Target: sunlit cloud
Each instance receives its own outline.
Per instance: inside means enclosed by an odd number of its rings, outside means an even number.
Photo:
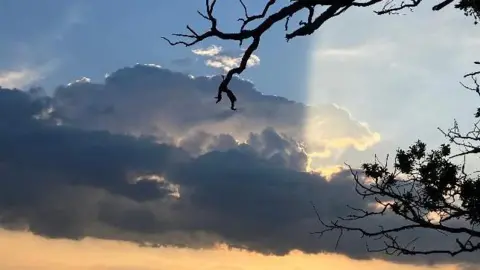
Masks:
[[[57,59],[53,59],[51,60],[39,65],[31,65],[25,64],[18,68],[12,68],[4,70],[0,70],[0,86],[7,88],[24,88],[29,86],[40,81],[45,78],[58,68],[61,62]]]
[[[151,64],[144,64],[138,63],[135,65],[141,65],[145,66],[150,67],[161,69],[162,67],[161,65],[157,64],[149,63]]]
[[[348,110],[336,104],[332,104],[330,107],[326,106],[319,108],[311,107],[306,116],[303,122],[304,139],[306,144],[308,158],[307,171],[314,171],[319,172],[326,176],[329,176],[343,166],[344,160],[341,159],[343,153],[348,149],[352,148],[358,151],[365,151],[381,141],[381,135],[377,132],[372,130],[367,123],[356,120]],[[334,110],[340,113],[333,114],[329,113],[328,110]],[[332,162],[337,162],[333,166]],[[323,151],[318,150],[323,148]]]
[[[214,45],[212,45],[208,47],[203,49],[201,48],[197,49],[193,49],[192,52],[197,55],[204,56],[213,56],[217,55],[222,51],[222,47]]]
[[[215,68],[222,69],[225,71],[229,71],[229,70],[239,66],[241,62],[242,58],[241,56],[237,57],[226,56],[222,55],[224,56],[217,56],[213,59],[209,59],[205,61],[206,65]],[[257,55],[252,55],[252,56],[247,62],[247,67],[250,67],[255,66],[260,64],[260,59]]]
[[[74,84],[89,83],[91,82],[91,79],[86,77],[81,77],[80,79],[74,80],[74,81],[67,84],[67,86],[72,86]]]
[[[345,169],[345,166],[336,165],[323,167],[319,167],[315,168],[311,167],[311,165],[310,163],[307,167],[307,171],[318,173],[325,177],[328,180],[332,179],[332,176],[335,174],[340,172]]]
[[[191,51],[197,55],[207,57],[205,64],[210,67],[223,70],[225,72],[237,67],[240,65],[244,51],[244,50],[229,51],[225,51],[221,46],[212,45],[204,49],[195,49]],[[260,64],[260,58],[253,53],[247,62],[247,67],[251,67],[256,66]]]
[[[38,71],[31,69],[19,69],[21,70],[0,71],[0,86],[7,88],[20,88],[24,87],[41,79],[42,79],[42,75]]]

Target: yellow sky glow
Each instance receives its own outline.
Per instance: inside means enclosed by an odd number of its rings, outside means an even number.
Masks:
[[[286,256],[268,256],[240,250],[233,250],[220,246],[216,249],[200,250],[173,248],[142,248],[130,243],[91,239],[79,241],[45,239],[26,232],[13,232],[0,230],[0,269],[5,270],[150,270],[158,269],[165,270],[173,269],[178,270],[194,269],[199,270],[259,270],[304,270],[308,269],[363,270],[379,269],[400,270],[426,270],[430,269],[443,270],[456,270],[454,266],[431,267],[403,265],[374,260],[370,261],[355,261],[339,255],[306,255],[299,252],[293,252]]]

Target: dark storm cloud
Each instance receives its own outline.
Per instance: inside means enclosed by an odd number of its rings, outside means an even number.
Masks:
[[[10,118],[15,125],[2,126],[0,142],[1,153],[0,186],[0,207],[2,214],[2,223],[9,228],[28,228],[35,233],[49,237],[81,238],[86,236],[168,244],[200,246],[210,244],[217,240],[261,252],[283,254],[295,248],[310,252],[322,251],[321,243],[309,238],[307,233],[315,223],[308,202],[317,198],[325,190],[332,188],[349,192],[348,181],[338,181],[332,185],[319,176],[299,172],[285,167],[285,162],[270,161],[266,158],[277,152],[291,150],[289,142],[270,128],[259,134],[252,134],[247,144],[233,145],[234,140],[226,135],[214,137],[209,145],[209,150],[218,148],[223,151],[212,151],[191,159],[186,152],[176,147],[157,144],[148,139],[117,135],[101,131],[87,131],[32,119],[42,109],[36,107],[37,101],[23,91],[1,90],[0,101],[8,101]],[[344,201],[331,201],[325,213],[331,216]],[[178,186],[179,197],[174,197],[170,185]],[[330,198],[324,196],[318,203],[324,206]],[[206,140],[197,138],[200,145]]]
[[[357,207],[369,207],[369,201],[363,201],[355,192],[349,172],[341,172],[328,181],[319,175],[302,172],[301,168],[305,165],[305,154],[292,137],[282,131],[281,121],[270,116],[274,109],[280,114],[284,105],[294,114],[294,107],[301,111],[302,106],[281,98],[263,96],[252,89],[238,93],[259,106],[252,113],[272,125],[254,125],[246,114],[234,115],[227,111],[218,113],[218,107],[211,108],[211,79],[203,78],[185,80],[186,76],[161,69],[139,67],[117,71],[104,84],[80,83],[58,89],[53,98],[43,96],[37,91],[25,92],[0,89],[0,222],[7,229],[28,229],[37,234],[47,237],[79,239],[87,236],[132,241],[148,245],[170,245],[194,247],[209,247],[219,242],[263,253],[285,254],[295,249],[310,253],[334,250],[337,235],[329,234],[320,240],[308,234],[320,228],[309,202],[315,203],[323,219],[328,220],[347,213],[346,203]],[[247,134],[242,142],[232,134],[206,129],[206,123],[235,118],[248,119],[242,123],[252,123],[252,129],[242,131]],[[337,251],[355,258],[370,258],[363,241],[346,234]],[[438,245],[438,234],[423,233],[422,245]],[[382,220],[385,226],[399,224],[397,219],[386,217]],[[362,223],[368,228],[377,228],[375,220]],[[406,261],[426,261],[423,257],[416,258],[402,257]],[[229,130],[241,131],[249,126],[238,126]],[[245,81],[235,81],[236,85],[252,85]],[[170,104],[178,96],[179,104]],[[158,141],[170,141],[169,144],[158,144]],[[294,119],[287,119],[285,123],[292,123]],[[470,261],[475,259],[458,257]]]

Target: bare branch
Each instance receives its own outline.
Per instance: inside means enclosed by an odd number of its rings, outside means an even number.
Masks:
[[[253,53],[259,46],[261,38],[266,31],[279,22],[285,20],[285,38],[288,41],[295,37],[311,35],[316,31],[330,19],[343,13],[351,7],[362,8],[373,6],[377,4],[383,3],[383,8],[378,11],[374,11],[378,14],[394,14],[399,11],[405,9],[411,9],[417,6],[424,1],[420,0],[403,1],[398,5],[394,4],[394,0],[367,0],[363,1],[347,0],[290,0],[289,4],[284,4],[284,6],[272,12],[273,8],[277,2],[276,0],[267,0],[261,12],[251,16],[247,7],[243,0],[239,0],[241,6],[243,10],[244,17],[237,20],[242,24],[237,32],[225,32],[218,29],[218,22],[214,15],[214,10],[217,0],[205,0],[205,12],[196,11],[201,17],[210,22],[210,28],[202,33],[198,32],[191,27],[187,25],[188,32],[184,34],[177,33],[172,35],[184,40],[172,41],[165,37],[161,37],[165,40],[172,46],[181,45],[188,47],[196,45],[210,38],[216,38],[222,40],[238,41],[241,47],[246,40],[251,40],[251,42],[242,58],[241,64],[238,67],[228,71],[218,89],[217,103],[222,99],[222,93],[226,93],[231,102],[231,109],[235,110],[236,97],[228,87],[233,75],[240,75],[246,68],[246,64]],[[289,33],[289,23],[292,18],[303,10],[307,11],[307,15],[306,19],[299,22],[299,27]],[[450,4],[451,1],[442,1],[432,9],[439,10]],[[325,10],[317,16],[315,16],[315,9],[317,6]],[[255,27],[247,28],[254,22],[258,22]]]
[[[471,77],[473,80],[474,78],[474,76],[480,75],[480,71],[474,71],[476,72],[472,72],[464,75],[464,78]],[[479,61],[475,61],[474,64],[479,65],[480,65],[480,62]]]
[[[386,2],[383,9],[379,11],[374,12],[379,15],[388,14],[393,14],[398,12],[399,11],[406,9],[412,10],[412,8],[416,7],[423,1],[421,0],[412,0],[405,3],[405,1],[402,1],[400,5],[396,6],[391,3],[394,1],[386,1]]]

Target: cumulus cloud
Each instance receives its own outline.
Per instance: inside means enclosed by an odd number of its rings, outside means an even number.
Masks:
[[[205,64],[210,67],[223,70],[226,72],[234,68],[239,66],[244,52],[243,50],[239,50],[225,51],[221,46],[212,45],[206,48],[193,49],[192,52],[197,55],[207,57]],[[255,66],[260,64],[260,59],[257,55],[253,54],[247,62],[247,66],[250,67]]]
[[[362,138],[376,135],[338,106],[326,105],[313,108],[278,97],[261,95],[251,83],[237,78],[231,84],[245,105],[238,113],[214,104],[213,97],[220,77],[193,77],[148,65],[136,65],[112,72],[103,83],[84,82],[58,87],[52,96],[46,96],[37,91],[0,90],[0,225],[11,230],[28,230],[38,235],[53,238],[81,239],[87,237],[130,241],[149,246],[173,245],[194,248],[213,247],[219,243],[261,253],[283,255],[297,249],[307,253],[334,252],[336,235],[328,235],[319,241],[308,234],[320,227],[308,202],[314,202],[325,220],[347,213],[346,204],[369,208],[372,201],[364,201],[356,195],[349,172],[341,171],[333,175],[329,181],[321,175],[306,172],[310,151],[325,152],[361,145]],[[363,241],[344,241],[336,251],[355,258],[370,258]],[[306,144],[302,125],[304,117],[311,122],[318,122],[318,137],[324,139],[312,144]],[[437,245],[437,234],[424,232],[422,246]],[[392,217],[386,217],[383,224],[387,226],[401,222]],[[367,227],[376,226],[375,220],[362,224]],[[475,260],[470,257],[460,257],[456,259]],[[43,118],[33,117],[46,112]]]
[[[233,113],[226,107],[214,104],[215,90],[222,79],[218,76],[206,77],[194,77],[164,69],[145,65],[137,65],[121,69],[109,74],[104,83],[78,83],[57,88],[51,102],[55,103],[55,113],[61,116],[64,123],[91,130],[106,130],[120,134],[154,136],[157,141],[178,145],[182,143],[186,148],[188,140],[212,140],[214,136],[229,135],[239,143],[244,143],[251,137],[251,133],[260,134],[268,127],[272,128],[284,138],[296,143],[288,152],[293,155],[292,148],[311,155],[313,169],[339,164],[343,164],[344,160],[338,160],[339,154],[350,147],[354,147],[360,151],[365,149],[379,141],[379,134],[356,120],[343,108],[330,104],[315,106],[307,106],[280,97],[264,95],[257,91],[251,82],[235,78],[231,86],[241,101],[239,111]],[[197,154],[206,153],[207,145],[200,146],[199,141],[195,145],[200,148]]]

